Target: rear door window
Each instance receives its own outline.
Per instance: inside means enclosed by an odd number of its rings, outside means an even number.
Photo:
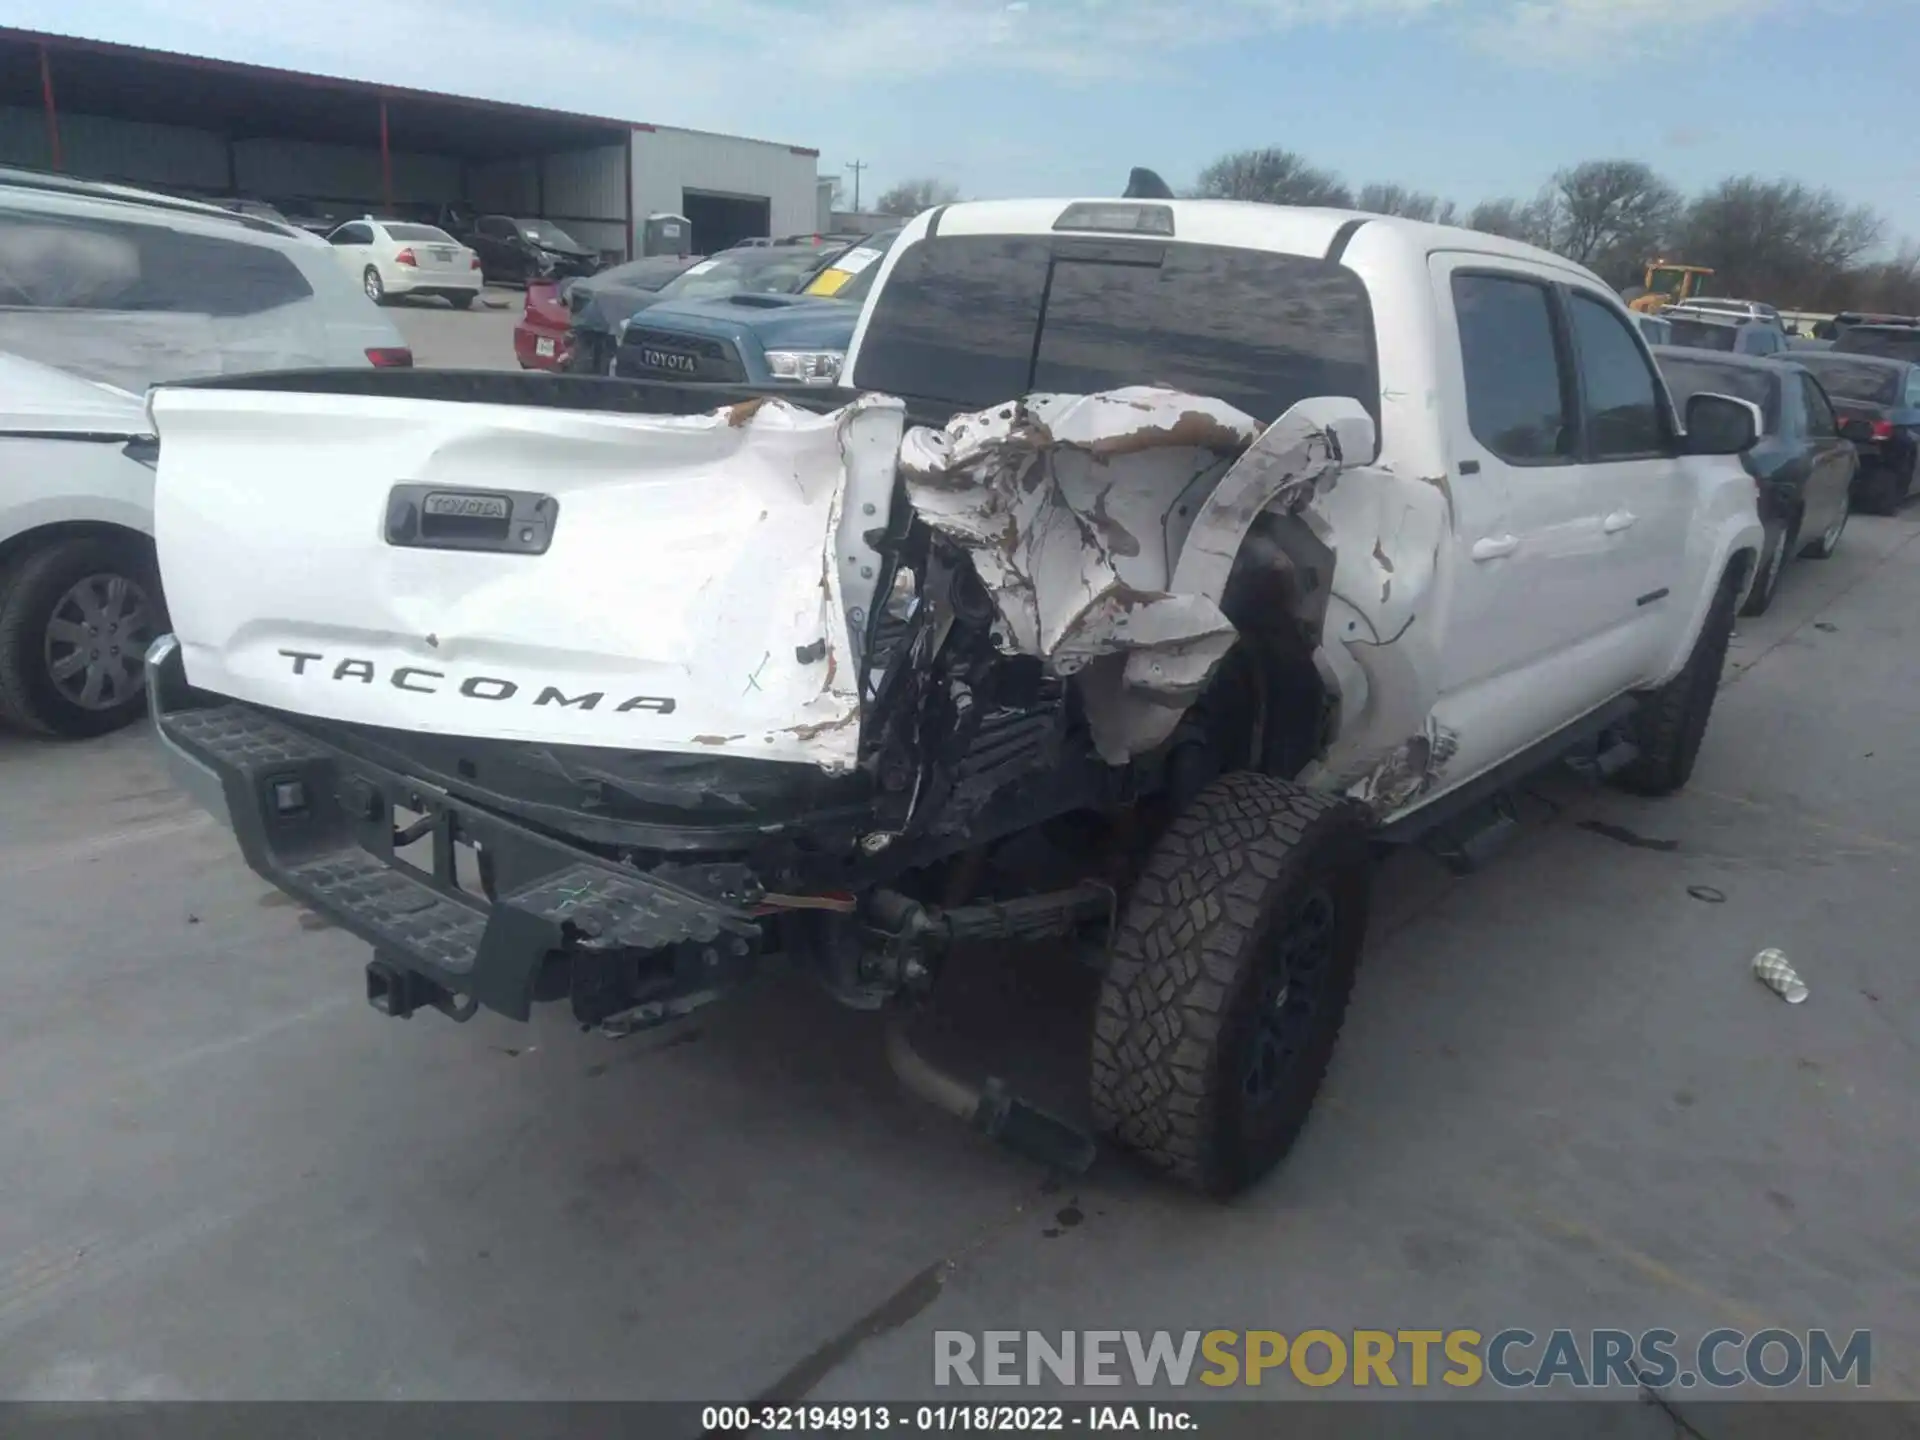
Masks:
[[[1569,296],[1573,340],[1578,357],[1587,434],[1588,458],[1598,463],[1663,454],[1668,440],[1655,372],[1627,322],[1610,306],[1576,291]]]
[[[17,213],[0,215],[0,308],[162,313],[230,317],[250,315],[308,298],[313,292],[306,278],[285,254],[267,246],[149,225]]]
[[[1474,437],[1493,454],[1514,465],[1537,465],[1567,462],[1571,457],[1572,427],[1567,398],[1570,388],[1556,337],[1551,292],[1546,284],[1519,276],[1464,272],[1453,275],[1452,286],[1467,394],[1469,426]]]
[[[1203,245],[1036,237],[959,236],[922,241],[901,256],[877,298],[862,347],[856,384],[972,409],[1033,393],[1091,393],[1132,385],[1156,385],[1222,400],[1265,423],[1311,395],[1352,397],[1377,418],[1378,392],[1371,310],[1364,286],[1353,273],[1322,259]]]

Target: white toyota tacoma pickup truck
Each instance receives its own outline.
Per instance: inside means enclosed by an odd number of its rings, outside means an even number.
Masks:
[[[1510,822],[1509,786],[1557,758],[1655,795],[1686,783],[1707,725],[1736,608],[1763,540],[1751,478],[1732,460],[1758,433],[1751,405],[1702,394],[1677,416],[1630,314],[1596,276],[1549,254],[1481,234],[1359,215],[1222,202],[1098,201],[956,203],[914,219],[887,256],[836,387],[759,392],[515,374],[314,372],[160,388],[156,539],[174,627],[149,657],[153,712],[182,782],[230,823],[259,874],[372,944],[368,998],[388,1014],[502,1012],[563,1000],[582,1023],[622,1034],[682,1015],[779,962],[809,971],[846,1003],[900,1011],[982,940],[1087,940],[1103,971],[1088,1061],[1093,1126],[1198,1188],[1227,1193],[1272,1167],[1301,1127],[1332,1053],[1362,947],[1376,850],[1418,838],[1467,867]],[[889,1054],[908,1083],[1009,1143],[1067,1165],[1090,1158],[1092,1137],[1007,1093],[930,1069],[891,1028]]]

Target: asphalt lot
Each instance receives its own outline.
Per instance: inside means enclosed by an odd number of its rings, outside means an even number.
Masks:
[[[145,728],[76,747],[0,738],[0,1240],[0,1398],[670,1398],[931,1396],[934,1329],[1672,1328],[1872,1328],[1875,1394],[1920,1399],[1920,1025],[1914,930],[1920,869],[1920,512],[1854,520],[1835,560],[1791,566],[1772,614],[1742,623],[1694,786],[1675,800],[1646,802],[1551,774],[1531,788],[1525,837],[1479,875],[1457,880],[1417,853],[1391,860],[1346,1033],[1318,1111],[1287,1166],[1237,1203],[1216,1207],[1164,1187],[1112,1155],[1064,1189],[900,1093],[885,1071],[876,1025],[796,983],[764,988],[657,1037],[610,1043],[561,1022],[383,1020],[362,999],[363,946],[304,915],[244,869],[227,837],[170,789]],[[935,1047],[1071,1106],[1085,1035],[1088,981],[1046,955],[984,959],[948,996]],[[512,364],[508,310],[395,309],[422,363]],[[1812,998],[1789,1007],[1749,976],[1750,957],[1770,944],[1794,957]],[[1609,1434],[1677,1434],[1665,1411],[1641,1404]]]

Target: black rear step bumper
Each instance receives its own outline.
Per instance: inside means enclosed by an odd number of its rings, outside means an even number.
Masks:
[[[679,870],[675,884],[614,863],[453,797],[437,786],[350,755],[262,710],[189,691],[178,645],[167,635],[153,645],[147,662],[149,708],[176,784],[233,831],[248,865],[265,880],[373,946],[377,957],[369,972],[370,1000],[390,1013],[409,1014],[417,1000],[465,1016],[441,1001],[462,1000],[518,1020],[527,1020],[548,960],[556,956],[606,961],[638,952],[672,952],[676,962],[643,994],[609,992],[673,1012],[677,1001],[723,991],[751,977],[763,947],[763,926],[751,911],[756,897],[738,867]],[[419,812],[434,853],[431,873],[395,856],[395,807]],[[490,900],[460,888],[455,845],[468,844],[487,859]],[[580,981],[571,987],[580,1014]]]

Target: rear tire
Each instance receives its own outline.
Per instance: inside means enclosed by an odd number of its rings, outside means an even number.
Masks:
[[[1797,538],[1797,522],[1776,522],[1766,526],[1766,541],[1759,564],[1759,574],[1740,612],[1744,616],[1759,616],[1767,611],[1778,592],[1779,583],[1787,555],[1792,554]]]
[[[151,559],[135,542],[99,537],[57,541],[20,558],[0,581],[0,717],[30,731],[66,738],[97,736],[123,727],[139,717],[145,706],[144,651],[167,625],[158,574]]]
[[[1715,701],[1733,628],[1739,582],[1731,571],[1723,579],[1684,668],[1670,682],[1647,694],[1629,721],[1628,734],[1640,753],[1613,777],[1621,788],[1643,795],[1662,796],[1678,791],[1690,779]]]
[[[463,311],[468,310],[472,307],[475,297],[470,294],[462,294],[448,295],[447,299],[454,309]]]
[[[1371,878],[1370,819],[1357,804],[1256,773],[1236,771],[1209,783],[1160,838],[1126,904],[1096,1011],[1091,1053],[1091,1106],[1097,1127],[1183,1183],[1213,1195],[1228,1195],[1258,1179],[1282,1159],[1296,1139],[1323,1079],[1346,1011],[1365,932]]]
[[[383,281],[377,269],[369,265],[363,272],[363,291],[374,304],[381,305],[386,303],[387,297]]]

